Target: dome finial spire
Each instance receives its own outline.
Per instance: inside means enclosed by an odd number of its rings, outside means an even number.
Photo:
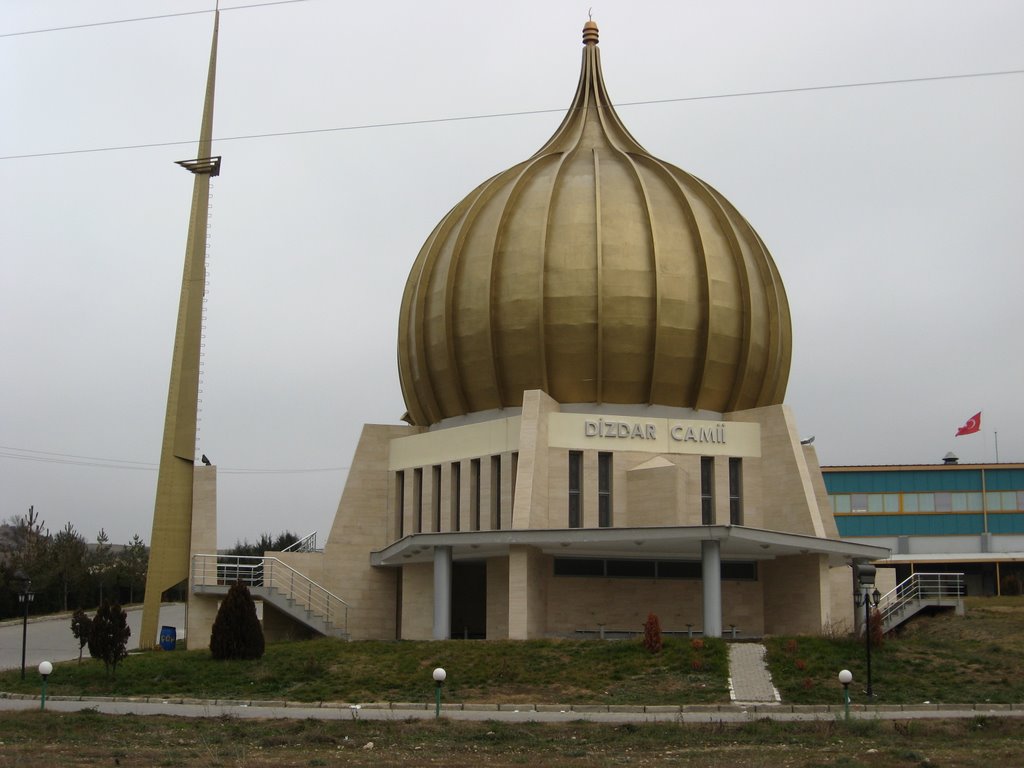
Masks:
[[[588,21],[584,24],[583,33],[583,45],[598,45],[598,25],[593,21],[592,14],[592,7],[588,12]]]

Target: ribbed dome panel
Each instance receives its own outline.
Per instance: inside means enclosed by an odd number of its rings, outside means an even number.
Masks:
[[[484,182],[448,213],[424,244],[410,273],[400,313],[399,368],[410,422],[425,425],[474,412],[521,405],[523,390],[542,389],[561,403],[655,404],[723,412],[782,402],[789,370],[791,337],[789,309],[777,269],[760,238],[729,202],[706,183],[650,155],[629,134],[612,108],[603,84],[595,26],[588,22],[580,81],[573,104],[555,135],[532,158]]]

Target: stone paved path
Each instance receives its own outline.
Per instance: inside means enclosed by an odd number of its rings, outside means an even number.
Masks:
[[[729,677],[731,698],[734,702],[749,703],[771,703],[781,701],[778,692],[774,686],[764,660],[766,649],[761,643],[730,643],[729,648]]]

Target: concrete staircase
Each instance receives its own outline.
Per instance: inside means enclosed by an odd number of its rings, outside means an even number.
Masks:
[[[233,584],[240,581],[249,588],[250,593],[297,622],[322,635],[348,639],[348,606],[346,602],[303,574],[274,557],[260,557],[198,554],[192,557],[191,589],[194,594],[225,595]]]
[[[964,615],[963,598],[966,592],[963,573],[915,573],[880,599],[877,609],[882,617],[883,632],[887,633],[923,611],[954,610],[957,615]]]

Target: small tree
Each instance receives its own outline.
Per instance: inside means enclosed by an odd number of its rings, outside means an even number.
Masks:
[[[255,604],[247,587],[240,580],[232,586],[221,604],[212,628],[210,648],[213,659],[257,659],[262,657],[265,647],[265,642],[261,626],[256,614]]]
[[[60,585],[62,610],[67,611],[69,603],[69,594],[75,586],[80,588],[85,574],[86,560],[88,549],[86,541],[75,529],[72,523],[68,522],[65,527],[53,537],[51,545],[51,560],[56,570]]]
[[[654,654],[658,653],[662,650],[663,644],[659,618],[654,614],[650,612],[644,625],[644,631],[643,642],[644,646],[650,653]]]
[[[92,627],[89,637],[88,648],[91,656],[104,662],[108,677],[116,673],[116,665],[127,656],[127,641],[131,634],[127,621],[127,614],[118,603],[112,605],[105,600],[100,606],[92,623]]]
[[[74,612],[71,622],[71,628],[73,635],[79,642],[80,647],[79,660],[79,664],[81,661],[83,648],[88,644],[92,630],[93,620],[80,608]]]

